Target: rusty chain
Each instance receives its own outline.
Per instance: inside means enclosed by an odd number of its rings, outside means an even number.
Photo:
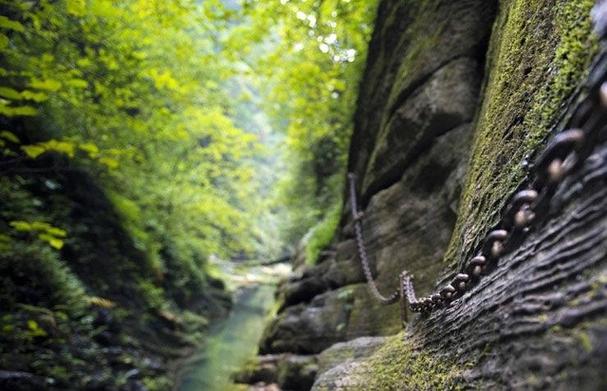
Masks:
[[[574,106],[566,130],[556,134],[538,155],[530,169],[529,177],[533,179],[522,185],[510,199],[498,225],[488,233],[476,253],[452,279],[449,283],[428,296],[417,298],[413,283],[413,278],[406,270],[399,274],[399,286],[386,297],[378,289],[372,274],[362,232],[363,212],[358,209],[356,191],[356,176],[352,173],[348,173],[350,201],[356,245],[362,269],[371,293],[381,303],[385,305],[401,302],[401,317],[404,325],[407,319],[407,308],[413,312],[429,313],[437,309],[446,307],[453,301],[460,297],[495,266],[500,257],[511,251],[531,229],[536,228],[541,216],[547,216],[550,202],[559,184],[568,176],[584,164],[598,143],[607,140],[607,41],[607,0],[597,6],[593,12],[595,30],[602,42],[603,49],[591,69],[586,85],[587,95]]]

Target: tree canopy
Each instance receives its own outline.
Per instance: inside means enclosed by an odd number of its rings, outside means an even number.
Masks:
[[[340,190],[354,102],[376,2],[363,0],[123,0],[0,0],[0,309],[0,365],[55,379],[57,387],[85,388],[100,377],[114,390],[126,378],[114,376],[111,354],[99,348],[109,343],[119,346],[143,339],[157,346],[148,353],[168,358],[164,345],[200,342],[210,318],[222,312],[228,300],[216,273],[225,260],[271,259],[288,253],[306,231],[306,256],[311,263],[332,239],[341,208]],[[159,367],[140,360],[144,345],[125,354],[131,362],[141,362],[141,379],[149,390],[170,388]],[[99,361],[99,369],[84,365]],[[113,324],[125,329],[111,331]],[[108,342],[107,332],[117,340]]]
[[[163,242],[169,240],[184,251],[224,257],[278,249],[282,244],[269,240],[282,231],[282,239],[293,240],[299,232],[283,218],[268,216],[287,200],[287,207],[280,209],[305,228],[317,221],[335,202],[336,177],[343,165],[357,83],[375,2],[361,1],[188,1],[130,0],[125,2],[68,0],[64,1],[3,1],[0,21],[2,56],[1,114],[6,118],[1,137],[4,157],[35,159],[48,152],[62,153],[100,178],[137,242],[154,259]],[[37,217],[24,215],[12,228],[24,230]],[[60,236],[49,242],[59,248]]]

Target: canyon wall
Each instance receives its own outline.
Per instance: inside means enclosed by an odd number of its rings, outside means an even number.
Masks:
[[[426,2],[385,0],[380,3],[358,101],[347,169],[356,175],[366,244],[378,288],[386,295],[398,286],[398,274],[405,269],[414,276],[418,295],[427,294],[448,282],[478,250],[486,234],[498,223],[502,212],[513,192],[526,181],[531,163],[550,135],[564,129],[570,117],[570,109],[588,93],[583,87],[593,64],[602,54],[597,36],[592,33],[591,10],[595,1],[546,0],[464,1],[431,0]],[[401,331],[398,305],[381,306],[370,296],[357,256],[349,204],[345,202],[339,231],[331,247],[316,265],[293,275],[280,289],[283,305],[268,327],[260,347],[260,365],[251,367],[244,380],[277,383],[286,389],[342,390],[443,389],[457,386],[502,388],[601,389],[607,387],[602,371],[607,354],[607,215],[606,146],[599,141],[590,160],[559,186],[548,213],[516,248],[500,259],[494,270],[447,308],[425,315],[411,315],[405,331]],[[599,64],[593,76],[606,66]]]

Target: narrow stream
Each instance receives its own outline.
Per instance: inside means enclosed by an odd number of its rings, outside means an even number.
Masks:
[[[231,375],[245,364],[247,360],[253,358],[257,351],[258,342],[261,337],[267,316],[274,303],[275,285],[260,284],[239,288],[235,296],[233,309],[227,319],[217,324],[211,331],[206,345],[186,365],[183,371],[179,391],[228,391],[236,388],[230,380]]]

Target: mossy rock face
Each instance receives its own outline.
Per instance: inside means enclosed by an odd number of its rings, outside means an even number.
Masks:
[[[445,259],[448,264],[460,266],[478,245],[484,234],[498,221],[500,212],[509,196],[526,178],[526,164],[555,127],[576,88],[580,86],[598,49],[597,39],[591,32],[590,11],[595,1],[511,0],[501,2],[488,53],[487,72],[482,102],[477,115],[474,143],[465,186],[461,199],[457,222]]]
[[[379,349],[373,349],[368,356],[359,358],[355,360],[345,360],[338,365],[320,375],[317,379],[312,390],[316,391],[343,390],[383,390],[387,391],[408,390],[439,390],[452,389],[456,387],[456,380],[463,371],[463,367],[437,357],[414,350],[404,333],[400,333],[385,340]],[[355,340],[349,344],[354,344],[359,340]]]
[[[472,113],[468,106],[476,100],[477,82],[473,73],[482,74],[483,56],[495,9],[495,2],[484,0],[453,1],[433,0],[427,2],[394,0],[380,2],[375,30],[369,46],[367,65],[361,86],[355,118],[355,127],[350,148],[348,168],[359,175],[362,198],[362,204],[366,204],[375,192],[397,181],[406,165],[411,162],[422,147],[429,145],[433,136],[440,134],[462,122],[469,121]],[[446,110],[443,116],[440,107],[426,105],[413,113],[399,112],[413,107],[427,95],[423,90],[432,84],[427,81],[433,77],[440,83],[460,83],[456,90],[462,95],[442,98],[440,94],[434,94],[434,98],[441,98]],[[430,90],[438,92],[448,90],[438,85]],[[411,100],[412,96],[421,93],[420,99]],[[394,149],[386,153],[390,143]]]
[[[596,145],[596,159],[564,182],[551,207],[552,212],[518,249],[501,258],[495,270],[450,307],[427,316],[415,316],[404,334],[396,336],[369,357],[346,361],[324,372],[317,380],[314,390],[410,390],[473,388],[513,389],[601,389],[605,388],[605,377],[599,373],[607,356],[602,342],[607,334],[606,271],[607,180],[604,174],[607,166],[607,145]],[[446,272],[434,282],[444,281],[473,255],[484,236],[499,220],[501,212],[513,191],[525,181],[527,165],[549,136],[565,127],[567,109],[573,104],[600,47],[591,31],[590,11],[595,1],[537,0],[500,1],[486,55],[484,81],[472,124],[474,137],[464,185],[457,212],[457,221],[444,257],[435,260]],[[419,73],[414,56],[424,56],[424,49],[402,53],[398,72],[379,77],[377,61],[369,60],[367,74],[382,80],[364,80],[359,104],[364,104],[371,90],[385,87],[385,81],[397,86],[410,74]],[[374,113],[370,120],[358,118],[360,124],[369,127],[357,133],[364,138],[353,140],[351,166],[359,176],[367,176],[374,149],[381,145],[382,129],[373,125]],[[399,13],[397,5],[385,0],[380,8],[386,17],[378,25],[372,44],[382,47],[378,54],[391,51],[381,46],[397,46],[398,38],[388,39],[381,24],[394,22],[388,7]],[[380,192],[371,184],[376,178],[366,178],[362,190],[366,206],[372,207]],[[406,97],[388,94],[379,107],[380,114],[397,102],[406,102]],[[419,5],[410,9],[412,19],[430,20]],[[382,252],[381,234],[372,240],[372,256]],[[427,11],[439,14],[444,2],[429,2]],[[411,22],[401,35],[406,36],[420,26]],[[471,12],[478,12],[472,2],[457,2]],[[391,203],[383,206],[387,215],[398,207]],[[403,149],[388,150],[383,153],[399,154]],[[440,32],[445,26],[437,22],[436,30]],[[395,277],[398,270],[395,264],[391,269]],[[397,175],[407,175],[409,166]],[[364,106],[358,114],[368,113]],[[393,186],[389,180],[384,185]]]
[[[398,274],[403,268],[413,274],[420,294],[425,294],[451,277],[472,255],[487,232],[498,222],[502,209],[516,188],[525,181],[527,161],[531,161],[550,135],[566,126],[567,115],[600,47],[591,32],[590,12],[594,1],[584,0],[433,1],[421,2],[383,0],[380,5],[361,88],[350,151],[349,170],[357,174],[359,203],[365,214],[363,229],[371,267],[380,290],[386,294],[396,287]],[[320,354],[321,368],[314,389],[319,390],[544,389],[605,389],[605,379],[599,372],[607,356],[603,341],[607,332],[607,283],[606,274],[607,232],[607,145],[596,145],[596,158],[566,179],[552,201],[551,214],[537,219],[537,226],[516,250],[504,255],[492,271],[449,307],[425,316],[413,315],[406,331],[391,338],[365,356],[343,347],[329,365],[322,360],[334,347]],[[351,290],[353,300],[331,302],[333,329],[340,330],[332,342],[349,341],[362,335],[381,335],[397,332],[399,308],[377,306],[361,284],[340,287],[285,309],[301,324],[302,314],[318,309],[319,297],[332,297]],[[349,204],[345,206],[335,260],[359,262],[354,254]],[[311,345],[319,337],[298,326],[290,328],[302,346]],[[459,115],[445,116],[431,104],[441,101]],[[340,328],[334,314],[342,314],[346,325]],[[467,72],[447,72],[464,63]],[[457,75],[456,80],[441,77],[446,74]]]
[[[383,345],[389,337],[361,337],[351,341],[338,343],[325,350],[318,355],[318,369],[319,375],[338,365],[350,360],[355,360],[368,357]]]
[[[361,204],[365,210],[364,230],[374,272],[385,295],[397,288],[397,275],[404,266],[416,273],[417,281],[424,291],[430,290],[441,267],[437,261],[445,250],[455,221],[455,211],[462,183],[462,173],[471,141],[472,122],[482,80],[483,66],[482,59],[495,9],[494,4],[478,0],[460,3],[440,1],[418,2],[385,1],[380,5],[375,37],[370,45],[369,61],[360,96],[352,148],[357,148],[350,169],[358,173],[358,183],[371,198],[361,197]],[[397,332],[401,328],[400,314],[392,308],[380,305],[369,296],[367,286],[359,284],[363,279],[349,223],[342,229],[334,247],[336,254],[280,287],[285,308],[269,326],[262,344],[262,352],[316,353],[334,343],[366,335],[385,335]],[[352,290],[352,301],[339,301],[334,298]],[[393,178],[394,172],[401,172],[398,178]]]

